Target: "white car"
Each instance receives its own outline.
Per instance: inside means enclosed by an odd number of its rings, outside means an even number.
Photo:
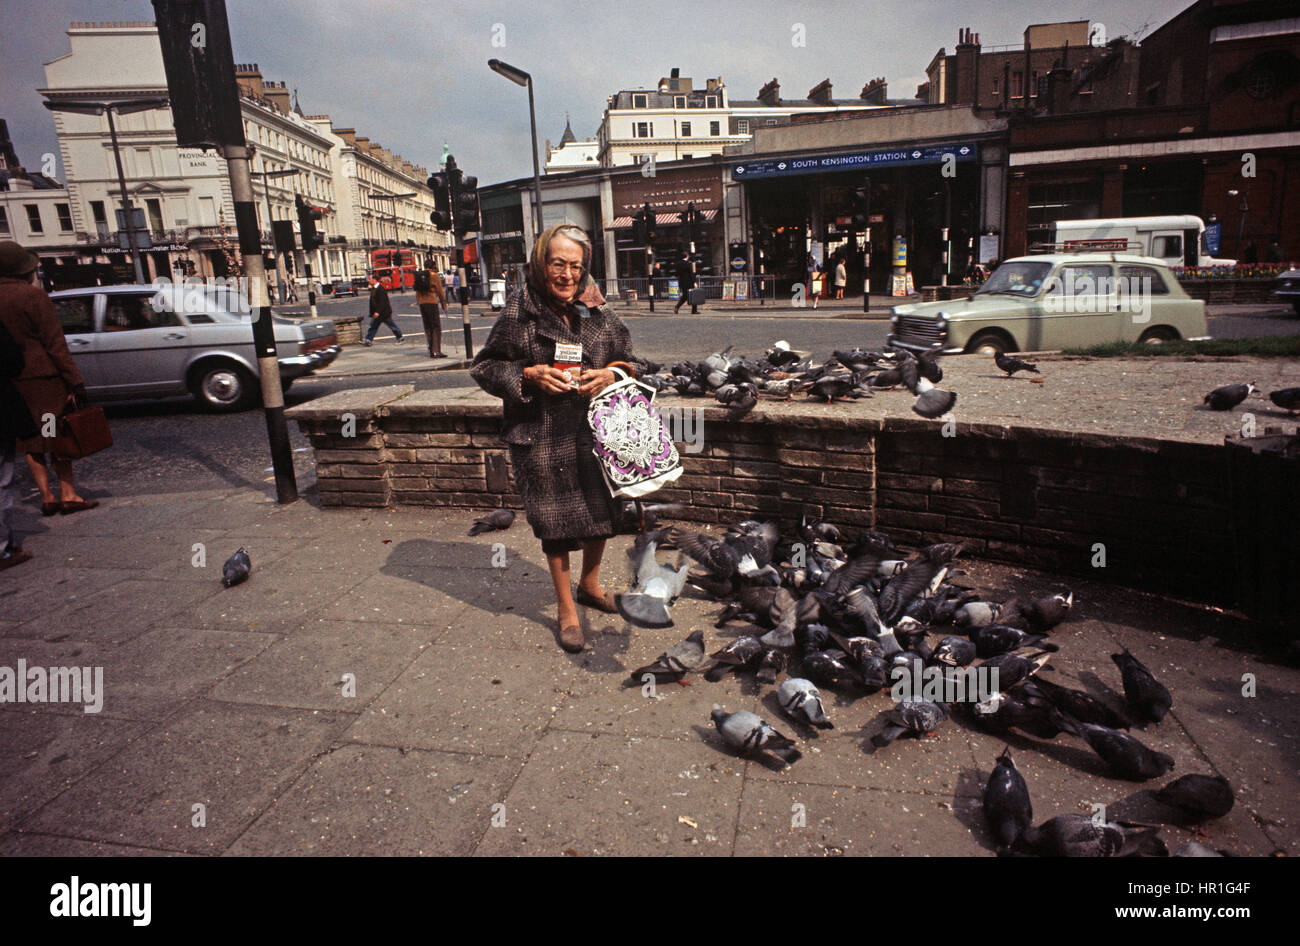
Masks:
[[[92,399],[109,400],[175,396],[191,392],[200,403],[216,411],[242,410],[256,403],[259,391],[259,375],[253,340],[251,315],[242,311],[238,294],[223,288],[207,288],[201,293],[171,293],[150,285],[119,285],[64,290],[50,294],[69,346]],[[275,317],[274,331],[282,386],[286,391],[293,380],[329,365],[341,351],[332,320],[298,321]]]

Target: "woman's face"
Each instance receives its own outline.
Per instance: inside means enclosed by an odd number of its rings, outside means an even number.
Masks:
[[[583,251],[581,245],[574,241],[558,234],[551,241],[548,247],[546,276],[548,291],[562,302],[571,302],[577,294],[583,272]]]

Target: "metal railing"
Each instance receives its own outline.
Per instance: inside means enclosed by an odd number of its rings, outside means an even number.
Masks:
[[[730,301],[747,301],[765,304],[775,301],[775,276],[769,275],[740,275],[734,276],[696,276],[697,288],[703,289],[705,302]],[[618,277],[619,296],[626,299],[628,292],[636,292],[638,301],[645,301],[648,297],[648,277]],[[656,301],[669,299],[669,283],[675,277],[655,277],[654,282]],[[732,296],[724,300],[724,283],[731,283],[735,288]],[[747,298],[735,299],[742,291],[747,291]]]

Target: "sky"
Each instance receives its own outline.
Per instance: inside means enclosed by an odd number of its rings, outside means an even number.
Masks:
[[[800,98],[827,77],[837,98],[855,98],[868,79],[885,76],[891,98],[911,97],[938,49],[953,50],[961,26],[980,32],[983,46],[1019,43],[1028,24],[1083,19],[1102,24],[1108,37],[1147,35],[1190,4],[1191,0],[1065,0],[1061,3],[958,0],[745,0],[626,2],[460,2],[445,0],[227,0],[235,62],[258,62],[264,78],[286,82],[307,114],[324,113],[415,163],[434,170],[447,142],[460,167],[482,185],[532,175],[527,91],[487,69],[487,59],[498,58],[534,75],[539,157],[544,163],[546,138],[558,145],[567,114],[579,139],[595,137],[609,95],[623,89],[652,87],[675,66],[702,88],[706,78],[722,77],[732,98],[752,100],[765,82],[777,77],[785,99]],[[70,51],[66,31],[72,21],[154,20],[150,0],[0,0],[0,118],[6,119],[21,163],[34,170],[42,153],[58,151],[53,122],[35,90],[44,85],[44,63]]]

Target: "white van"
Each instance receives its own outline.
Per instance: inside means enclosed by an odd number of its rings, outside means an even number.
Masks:
[[[1169,266],[1226,267],[1235,266],[1236,260],[1213,258],[1205,248],[1206,225],[1199,217],[1192,215],[1165,215],[1106,219],[1057,221],[1053,226],[1052,248],[1064,252],[1098,251],[1113,250],[1157,258]]]

